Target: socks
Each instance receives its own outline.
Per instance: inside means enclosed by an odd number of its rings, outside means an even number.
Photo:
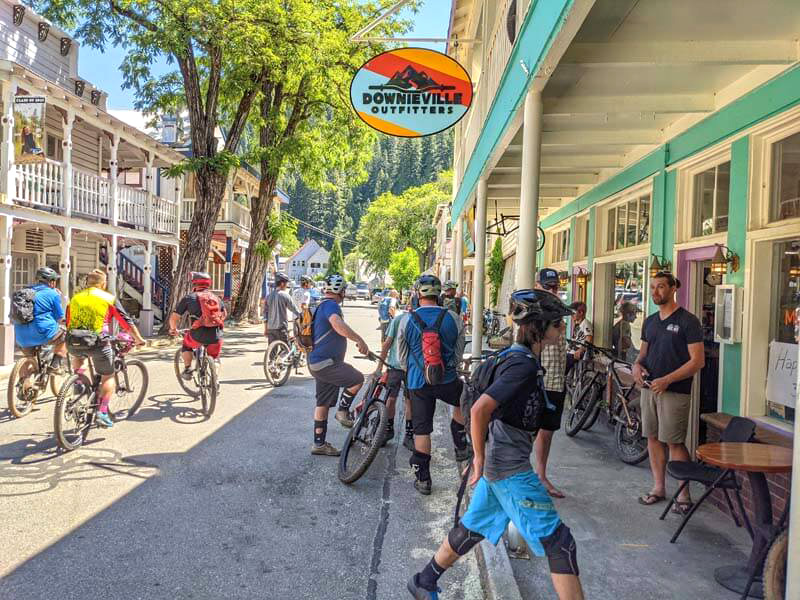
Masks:
[[[444,568],[437,564],[434,557],[431,559],[424,569],[418,575],[418,581],[420,586],[429,591],[435,591],[437,588],[437,584],[438,580],[444,572]]]
[[[464,425],[458,423],[454,420],[451,420],[450,425],[451,432],[455,447],[459,449],[464,449],[467,445],[466,430]]]
[[[431,479],[430,472],[430,467],[431,455],[415,450],[409,460],[409,463],[413,470],[418,481],[428,481]]]
[[[413,425],[411,420],[406,420],[405,423],[405,435],[408,436],[412,436],[413,434]]]
[[[108,412],[108,408],[110,401],[110,395],[102,396],[99,408],[99,412],[103,413],[107,413]]]
[[[324,445],[326,439],[327,425],[327,421],[322,421],[314,420],[314,443],[316,446],[320,446]]]
[[[344,410],[349,411],[354,398],[354,396],[349,391],[345,389],[342,393],[341,398],[339,405],[339,410]]]

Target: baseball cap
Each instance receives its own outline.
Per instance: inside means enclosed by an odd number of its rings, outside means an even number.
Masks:
[[[559,276],[558,272],[554,269],[550,268],[544,268],[539,271],[539,275],[538,280],[540,284],[544,287],[546,287],[554,284],[559,285]]]

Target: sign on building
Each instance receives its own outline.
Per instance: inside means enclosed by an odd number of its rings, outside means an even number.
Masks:
[[[794,408],[797,404],[797,380],[798,358],[798,348],[796,344],[791,344],[772,340],[769,346],[769,353],[766,397],[770,402]]]
[[[38,96],[19,95],[14,97],[14,134],[15,162],[20,164],[45,162],[45,157],[43,138],[46,102],[45,97]]]

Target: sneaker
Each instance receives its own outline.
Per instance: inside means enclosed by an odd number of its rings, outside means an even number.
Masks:
[[[406,433],[404,436],[403,445],[408,451],[414,452],[415,448],[414,443],[413,434]]]
[[[182,371],[181,376],[181,378],[186,381],[190,381],[192,378],[193,374],[193,370],[190,368],[186,368]]]
[[[425,495],[430,495],[432,490],[432,480],[420,480],[416,479],[414,483],[414,487],[420,494]]]
[[[438,594],[442,590],[438,588],[434,591],[430,591],[420,586],[418,582],[419,574],[415,574],[410,580],[407,585],[407,588],[415,600],[439,600]]]
[[[455,450],[455,457],[457,462],[463,462],[469,460],[471,456],[471,448],[468,446],[464,446],[466,447],[460,449],[456,447]]]
[[[351,415],[348,410],[344,409],[338,409],[335,415],[335,418],[343,427],[348,428],[352,428],[354,421]]]
[[[97,420],[102,427],[110,428],[113,426],[113,422],[108,414],[109,413],[99,412],[97,414]]]
[[[312,445],[311,454],[314,455],[330,456],[335,457],[339,456],[341,452],[329,443],[325,442],[322,446],[317,446],[316,444]]]
[[[383,438],[382,446],[386,446],[390,441],[392,441],[395,436],[395,431],[393,427],[391,427],[387,426],[387,427],[384,439]]]

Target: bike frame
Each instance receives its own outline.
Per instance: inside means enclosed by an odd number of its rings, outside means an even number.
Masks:
[[[586,368],[590,368],[594,374],[588,386],[597,385],[602,389],[606,388],[609,374],[619,391],[610,393],[607,411],[610,421],[618,418],[618,404],[624,413],[625,423],[629,426],[633,425],[628,408],[631,393],[635,387],[635,384],[628,387],[624,386],[616,369],[616,365],[630,366],[629,363],[617,359],[597,347],[591,347],[582,343],[587,350],[585,357],[578,361],[573,368],[581,368],[583,372]],[[610,360],[605,371],[595,369],[591,364],[594,351],[602,354]],[[577,365],[586,361],[581,367]]]

